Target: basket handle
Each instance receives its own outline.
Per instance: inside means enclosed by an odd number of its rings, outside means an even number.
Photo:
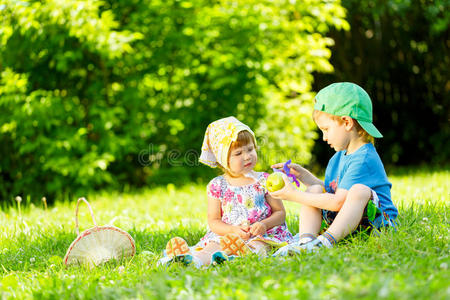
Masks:
[[[76,229],[77,237],[79,234],[78,215],[79,205],[81,201],[84,201],[88,207],[92,218],[93,224],[94,222],[95,227],[97,227],[97,224],[94,217],[94,214],[90,205],[87,200],[83,197],[82,197],[78,199],[77,203],[75,217]]]

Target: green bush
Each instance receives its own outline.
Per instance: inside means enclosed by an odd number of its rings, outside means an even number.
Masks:
[[[184,180],[202,175],[197,160],[206,125],[218,118],[234,115],[251,126],[257,133],[261,148],[259,168],[264,169],[271,163],[291,158],[304,163],[308,162],[315,134],[310,116],[312,107],[312,72],[331,72],[332,68],[328,61],[331,54],[328,48],[334,42],[325,36],[331,26],[344,29],[349,26],[344,19],[345,12],[338,2],[309,1],[307,5],[293,1],[127,1],[1,1],[0,96],[0,140],[2,144],[0,164],[2,200],[18,194],[54,197],[69,193],[80,193],[93,189],[126,185],[138,186],[173,180]]]

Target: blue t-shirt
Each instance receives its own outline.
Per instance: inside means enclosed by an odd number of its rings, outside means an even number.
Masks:
[[[335,193],[338,188],[349,190],[355,184],[363,184],[375,191],[378,196],[379,200],[380,209],[384,212],[388,214],[390,219],[396,219],[398,212],[391,199],[391,194],[390,190],[392,185],[388,180],[383,164],[373,144],[369,143],[362,146],[353,153],[346,156],[346,150],[337,152],[330,160],[326,169],[325,176],[325,190],[330,193]]]

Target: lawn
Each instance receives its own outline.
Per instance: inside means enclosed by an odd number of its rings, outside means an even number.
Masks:
[[[61,202],[45,210],[42,205],[29,205],[22,207],[20,216],[17,207],[0,210],[0,294],[2,299],[19,298],[59,299],[64,298],[76,299],[81,298],[110,299],[124,298],[143,299],[155,298],[184,299],[277,299],[281,298],[338,299],[359,298],[382,299],[450,299],[449,220],[448,216],[450,171],[446,170],[412,172],[398,171],[389,177],[393,185],[392,195],[400,213],[398,231],[384,231],[380,236],[354,235],[333,249],[321,249],[319,253],[298,255],[293,257],[260,259],[254,255],[219,266],[200,270],[175,264],[167,268],[155,266],[168,239],[174,236],[182,236],[192,245],[206,232],[206,201],[204,185],[188,185],[178,188],[172,185],[165,187],[125,194],[99,193],[88,197],[100,226],[114,220],[114,225],[127,231],[135,238],[137,253],[132,260],[109,263],[93,269],[80,267],[66,268],[61,262],[69,245],[76,238],[74,216],[75,202]],[[298,231],[297,204],[287,203],[289,229],[294,233]],[[87,208],[81,205],[80,222],[82,231],[92,226]]]

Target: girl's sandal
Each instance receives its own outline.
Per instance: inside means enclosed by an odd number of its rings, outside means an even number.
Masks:
[[[211,265],[213,265],[213,266],[221,264],[225,262],[230,261],[237,257],[238,256],[231,255],[229,256],[222,251],[216,251],[216,252],[212,254],[211,261]]]
[[[190,253],[190,249],[186,241],[183,239],[179,237],[175,237],[171,239],[170,239],[166,245],[166,255],[169,257],[175,257],[183,255]]]
[[[193,255],[189,254],[180,254],[182,255],[170,256],[172,257],[166,256],[158,260],[157,265],[158,266],[163,266],[167,267],[172,264],[175,263],[180,263],[186,266],[193,264],[195,267],[200,268],[201,264]]]
[[[235,256],[242,256],[251,253],[251,250],[245,243],[238,235],[232,233],[228,233],[223,236],[220,241],[220,245],[222,250],[226,255],[230,256],[234,255]]]

